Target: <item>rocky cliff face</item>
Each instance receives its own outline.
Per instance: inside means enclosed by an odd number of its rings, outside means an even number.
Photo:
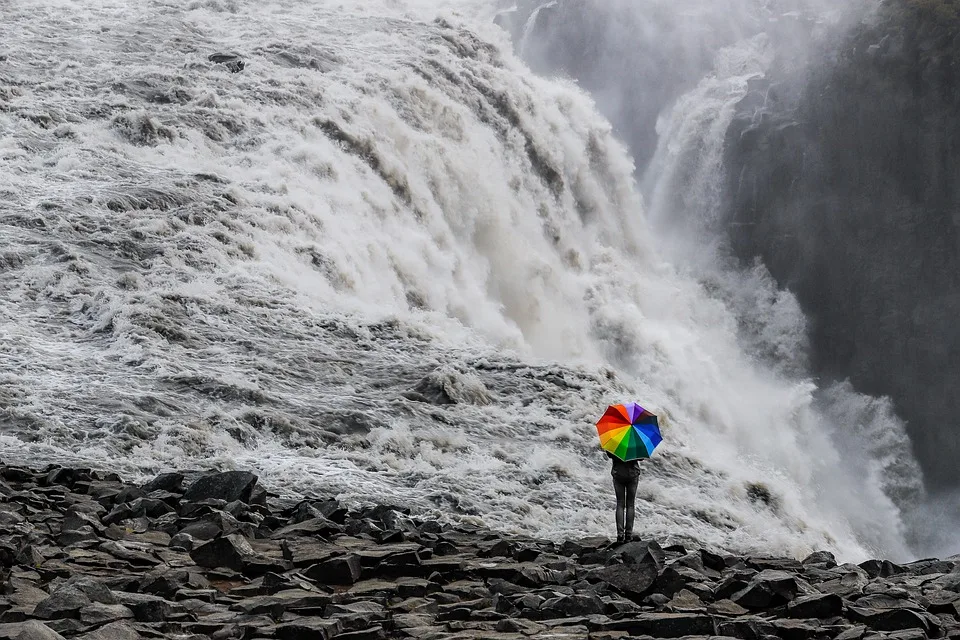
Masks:
[[[739,105],[738,116],[728,133],[725,159],[727,220],[733,249],[744,261],[760,256],[780,283],[793,290],[812,319],[815,368],[824,376],[849,377],[860,391],[893,396],[899,412],[907,419],[916,451],[934,490],[960,483],[960,469],[954,462],[960,453],[960,365],[960,253],[957,240],[960,215],[960,35],[957,4],[935,1],[889,0],[850,34],[824,65],[813,65],[803,78],[767,75]]]

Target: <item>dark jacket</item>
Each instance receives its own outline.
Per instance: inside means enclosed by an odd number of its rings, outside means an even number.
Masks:
[[[639,460],[634,460],[627,462],[621,460],[610,452],[606,452],[608,457],[612,460],[612,464],[611,475],[618,479],[626,480],[638,477],[640,474]]]

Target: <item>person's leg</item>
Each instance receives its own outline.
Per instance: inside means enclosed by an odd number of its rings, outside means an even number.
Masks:
[[[624,497],[625,506],[624,523],[624,536],[625,540],[629,540],[632,536],[633,532],[635,515],[635,502],[639,479],[637,476],[623,483],[625,496]]]
[[[625,512],[627,487],[625,483],[616,477],[613,477],[616,499],[616,509],[615,516],[617,532],[617,540],[622,542],[625,534]]]

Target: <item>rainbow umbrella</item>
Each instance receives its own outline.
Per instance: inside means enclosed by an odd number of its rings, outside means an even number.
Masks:
[[[657,416],[633,402],[610,406],[596,424],[602,448],[625,461],[645,458],[649,458],[657,446],[662,441]]]

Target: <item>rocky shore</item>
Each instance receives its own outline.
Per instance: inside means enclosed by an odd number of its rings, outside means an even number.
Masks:
[[[383,638],[520,640],[708,637],[858,640],[862,638],[960,638],[960,559],[923,560],[900,566],[883,560],[839,565],[831,554],[821,551],[804,559],[740,557],[643,540],[617,546],[602,538],[570,541],[559,544],[419,519],[385,505],[353,512],[333,499],[287,503],[257,487],[257,477],[244,471],[163,474],[142,486],[126,483],[114,474],[60,467],[37,470],[2,465],[0,475],[0,639],[41,640],[78,637],[86,640],[181,639],[375,640]]]

